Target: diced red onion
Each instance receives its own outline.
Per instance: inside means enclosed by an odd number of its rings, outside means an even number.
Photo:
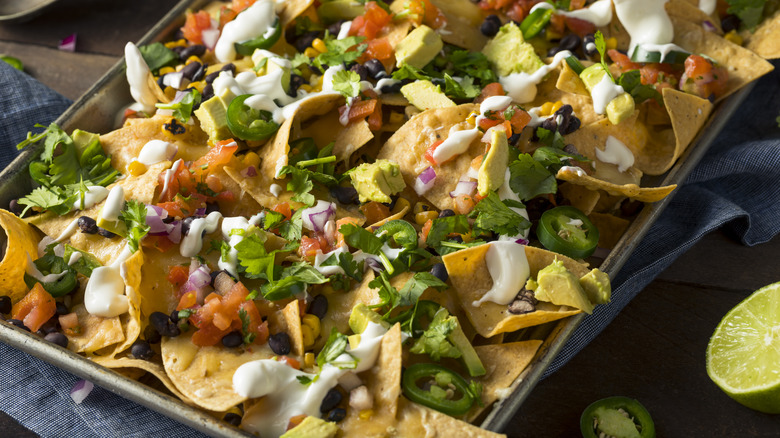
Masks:
[[[172,225],[173,227],[167,234],[168,239],[173,243],[180,243],[182,236],[182,231],[183,227],[182,225],[182,221],[175,221],[168,225]]]
[[[77,35],[78,34],[74,33],[61,40],[57,48],[64,51],[75,52],[76,47]]]
[[[357,411],[361,411],[371,409],[373,408],[373,398],[365,385],[362,385],[356,388],[355,388],[350,391],[349,406],[353,408]]]
[[[199,208],[195,210],[195,216],[206,216],[206,209],[205,207],[203,208]]]
[[[243,177],[248,178],[257,176],[257,172],[255,167],[250,165],[241,171],[240,173]]]
[[[422,195],[432,188],[434,184],[436,176],[435,170],[432,167],[428,167],[416,178],[414,188],[415,192],[419,195]]]
[[[335,208],[334,204],[320,199],[315,206],[305,209],[302,213],[303,226],[308,229],[317,232],[324,232],[326,224],[335,216]]]
[[[164,75],[163,80],[163,85],[170,86],[176,89],[180,88],[184,77],[182,72],[171,72],[173,73],[168,73]]]
[[[372,257],[369,257],[365,259],[366,266],[367,265],[374,271],[378,273],[384,271],[384,266],[376,259]]]
[[[454,190],[449,193],[450,197],[454,198],[460,195],[472,195],[475,191],[477,189],[478,183],[475,181],[460,180],[457,184]]]
[[[220,34],[219,29],[204,29],[201,34],[202,40],[204,44],[208,49],[213,50],[219,38]]]
[[[182,291],[186,293],[187,292],[195,291],[198,304],[202,304],[206,294],[207,288],[211,282],[210,270],[209,270],[208,266],[199,264],[194,258],[190,266],[190,274],[186,283],[182,287]]]
[[[518,244],[525,245],[527,245],[531,242],[528,240],[523,238],[519,238],[514,241]]]
[[[149,232],[152,234],[166,234],[170,232],[170,224],[166,224],[163,220],[169,216],[166,210],[158,206],[152,205],[147,205],[146,223],[150,228]]]
[[[711,32],[715,32],[718,30],[717,29],[710,21],[706,20],[702,22],[702,27],[707,31]]]
[[[170,102],[173,103],[177,103],[183,100],[183,98],[189,94],[189,92],[178,90],[177,89],[174,99]]]
[[[80,404],[90,393],[94,389],[94,385],[92,382],[85,380],[79,380],[72,388],[70,392],[70,396],[76,404]]]

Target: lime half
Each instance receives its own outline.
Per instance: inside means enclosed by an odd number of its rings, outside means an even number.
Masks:
[[[745,406],[765,413],[780,413],[780,282],[763,287],[752,294],[727,313],[716,328],[709,342],[706,354],[706,367],[709,376],[726,394]]]

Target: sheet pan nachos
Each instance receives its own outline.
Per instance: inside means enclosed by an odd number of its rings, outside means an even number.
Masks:
[[[187,12],[185,24],[171,42],[126,47],[127,79],[134,100],[111,133],[65,132],[53,124],[18,146],[38,146],[42,153],[28,168],[37,188],[0,213],[8,241],[0,271],[7,321],[129,376],[151,375],[179,399],[259,436],[494,436],[474,425],[532,361],[542,341],[508,334],[584,312],[610,300],[609,278],[597,267],[645,204],[661,200],[676,188],[643,185],[643,176],[666,173],[687,148],[718,102],[768,71],[777,20],[772,2],[762,2],[759,15],[737,2],[669,0],[450,1],[400,0],[392,2],[234,0]]]

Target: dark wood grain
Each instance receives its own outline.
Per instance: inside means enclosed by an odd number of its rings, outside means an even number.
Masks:
[[[639,399],[652,414],[660,437],[717,436],[780,436],[780,416],[765,415],[745,408],[728,398],[707,377],[704,364],[705,349],[711,333],[724,314],[756,288],[780,280],[780,239],[751,248],[742,245],[721,231],[705,237],[646,288],[594,341],[559,371],[539,384],[505,431],[511,437],[579,437],[579,416],[589,403],[607,396],[624,395]],[[27,72],[67,97],[77,98],[121,56],[124,42],[137,40],[176,2],[172,0],[117,2],[94,0],[72,0],[59,3],[28,24],[0,25],[0,51],[19,57],[25,63]],[[0,416],[0,436],[23,436],[24,429],[8,417]],[[59,40],[73,32],[80,36],[76,54],[55,50]]]

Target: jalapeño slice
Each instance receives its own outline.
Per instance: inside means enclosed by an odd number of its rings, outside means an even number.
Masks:
[[[524,39],[527,40],[539,34],[542,30],[550,21],[553,14],[553,9],[539,8],[530,13],[522,22],[520,26]]]
[[[243,140],[258,141],[264,140],[270,137],[279,129],[279,125],[272,120],[272,114],[268,111],[255,109],[243,103],[252,95],[246,94],[235,97],[230,104],[227,111],[227,125],[233,135]]]
[[[599,238],[599,231],[583,212],[571,206],[561,206],[549,210],[543,213],[536,230],[537,237],[546,249],[577,259],[588,257],[595,251]]]
[[[601,436],[628,437],[655,438],[655,432],[654,423],[649,413],[641,403],[634,399],[620,396],[614,396],[599,400],[589,405],[582,414],[580,424],[583,438],[595,438]]]
[[[34,261],[35,268],[43,275],[45,280],[40,283],[46,291],[55,298],[66,295],[74,290],[77,284],[77,278],[76,271],[66,263],[64,259],[53,254],[47,254],[42,257]],[[25,272],[24,277],[25,284],[30,288],[40,281],[36,278],[26,273]]]
[[[402,388],[405,396],[413,401],[451,416],[457,416],[466,413],[471,407],[475,401],[466,380],[458,374],[447,368],[436,364],[426,363],[418,363],[409,367],[404,371],[402,379]],[[445,391],[436,384],[443,381],[451,384],[457,389],[453,399],[446,398]],[[423,389],[417,382],[422,380],[437,382],[431,384],[429,389]],[[432,388],[438,388],[442,391],[436,391]]]
[[[644,47],[640,45],[636,47],[631,55],[631,61],[635,62],[650,63],[657,63],[680,64],[684,63],[690,53],[676,50],[671,50],[665,53],[654,49],[654,47]]]
[[[250,56],[253,54],[256,49],[270,49],[280,38],[282,32],[281,27],[280,20],[277,19],[275,22],[271,31],[250,40],[239,43],[234,43],[234,48],[239,55]]]

